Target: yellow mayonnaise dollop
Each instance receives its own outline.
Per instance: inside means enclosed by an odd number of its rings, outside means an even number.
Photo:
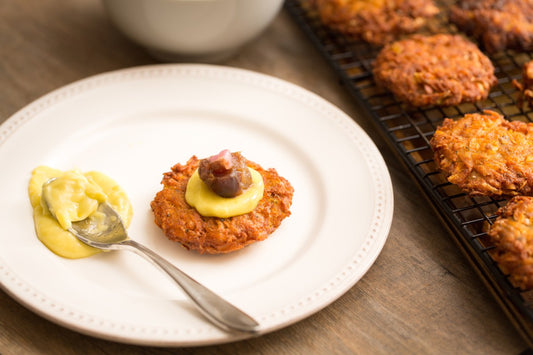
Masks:
[[[99,172],[90,172],[84,173],[74,170],[65,172],[44,166],[35,168],[29,183],[28,191],[31,204],[33,208],[33,214],[36,233],[40,241],[52,251],[58,255],[68,258],[82,258],[98,253],[99,249],[92,248],[81,242],[67,230],[72,222],[84,219],[93,213],[101,202],[106,201],[118,212],[127,227],[130,223],[132,215],[132,206],[126,194],[120,186],[110,178]],[[56,213],[57,221],[43,206],[41,198],[43,184],[51,178],[57,178],[47,186],[50,198],[49,207]]]
[[[188,204],[196,209],[201,216],[212,217],[227,218],[247,213],[254,209],[263,196],[264,189],[264,185],[262,177],[260,173],[253,169],[249,168],[252,178],[252,184],[241,194],[235,197],[227,198],[219,196],[208,187],[200,178],[197,169],[193,174],[189,180],[186,189],[185,198]]]
[[[80,221],[86,218],[96,211],[100,203],[106,201],[106,196],[101,187],[79,172],[75,171],[67,171],[59,176],[49,183],[43,186],[43,193],[46,192],[49,199],[46,207],[43,199],[41,202],[43,209],[47,207],[56,217],[60,226],[64,229],[69,229],[74,221]]]

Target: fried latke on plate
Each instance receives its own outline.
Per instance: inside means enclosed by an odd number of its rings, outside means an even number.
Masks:
[[[533,123],[527,123],[519,121],[509,121],[495,111],[486,110],[482,113],[467,114],[458,120],[445,119],[442,124],[436,131],[430,142],[434,153],[435,162],[451,183],[455,184],[465,192],[471,195],[500,196],[533,195]]]
[[[431,0],[311,0],[317,9],[322,23],[334,30],[355,39],[378,45],[382,45],[397,39],[403,35],[413,33],[426,25],[427,19],[437,14],[439,10]]]
[[[487,233],[495,248],[490,251],[491,257],[496,261],[503,273],[507,274],[512,284],[524,290],[528,290],[533,289],[533,197],[525,196],[515,196],[506,205],[497,211],[498,216]]]
[[[264,192],[263,197],[252,212],[228,218],[208,217],[202,216],[192,207],[187,204],[185,197],[185,193],[188,181],[199,165],[200,161],[197,157],[193,155],[185,165],[177,164],[171,168],[171,171],[164,174],[162,182],[164,186],[151,203],[156,223],[170,240],[181,243],[186,249],[202,253],[215,254],[226,253],[240,249],[252,243],[266,239],[281,224],[282,220],[290,215],[290,209],[294,189],[287,180],[277,174],[275,169],[264,169],[259,165],[248,160],[246,162],[247,166],[259,172],[263,178],[264,186]]]
[[[494,68],[489,58],[480,51],[477,46],[460,35],[438,34],[430,36],[414,35],[407,39],[394,42],[387,45],[382,49],[376,58],[373,70],[374,78],[377,84],[389,90],[401,101],[416,107],[435,105],[446,106],[455,105],[465,102],[474,102],[486,99],[492,86],[496,84],[497,80],[494,74]]]
[[[480,41],[487,52],[493,53],[507,49],[514,49],[518,50],[529,51],[533,49],[533,0],[459,0],[455,5],[450,8],[450,21],[456,25],[462,31]]]

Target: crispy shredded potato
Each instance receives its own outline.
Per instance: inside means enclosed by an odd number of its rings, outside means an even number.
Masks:
[[[524,104],[527,104],[529,108],[533,108],[533,60],[523,63],[522,72],[522,80],[520,83],[517,79],[513,79],[512,83],[520,92],[519,96],[517,100],[517,105],[522,108]]]
[[[507,49],[513,49],[525,51],[533,50],[533,0],[459,0],[456,5],[450,7],[450,21],[455,24],[462,31],[480,41],[487,52],[494,53]]]
[[[446,174],[448,181],[458,186],[464,191],[471,195],[500,196],[533,195],[533,123],[527,123],[519,121],[509,121],[497,113],[487,110],[482,113],[476,113],[468,114],[456,121],[447,118],[436,131],[430,142],[434,152],[435,161],[440,169]]]
[[[403,35],[413,33],[426,25],[427,19],[437,14],[439,10],[431,0],[311,0],[317,8],[321,21],[332,29],[356,39],[360,39],[373,44],[382,45],[397,39]]]
[[[508,275],[511,282],[514,286],[524,290],[528,290],[533,289],[533,198],[528,196],[518,196],[513,198],[503,207],[498,210],[498,217],[490,228],[487,233],[495,247],[490,252],[491,257],[496,261],[503,273]]]
[[[491,61],[478,49],[476,45],[459,35],[439,34],[430,36],[414,35],[407,39],[391,43],[384,47],[378,55],[374,63],[373,74],[377,84],[389,89],[399,100],[416,107],[432,105],[446,106],[459,104],[465,102],[475,102],[487,98],[491,88],[497,81]]]
[[[164,187],[155,197],[151,204],[156,223],[170,240],[179,242],[187,249],[203,253],[215,254],[226,253],[240,249],[252,243],[265,239],[281,225],[282,220],[291,214],[290,209],[294,189],[287,180],[277,174],[275,169],[266,170],[257,164],[247,160],[247,166],[257,171],[262,175],[265,187],[263,197],[253,211],[245,214],[228,218],[206,217],[202,216],[192,207],[188,205],[185,199],[185,192],[188,180],[199,165],[200,160],[194,155],[185,165],[177,164],[171,168],[170,172],[165,173],[162,182]]]

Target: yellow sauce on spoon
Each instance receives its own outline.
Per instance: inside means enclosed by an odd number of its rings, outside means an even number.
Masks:
[[[84,173],[74,170],[64,172],[59,170],[44,166],[39,166],[33,171],[28,188],[29,197],[33,210],[33,217],[37,236],[42,243],[57,255],[67,258],[83,258],[96,254],[102,250],[90,247],[80,241],[67,230],[72,222],[84,219],[95,211],[100,202],[107,201],[120,215],[126,227],[129,225],[133,212],[131,204],[124,190],[114,181],[102,173],[93,171]],[[41,203],[42,185],[51,178],[57,178],[48,187],[52,199],[49,204],[50,208],[54,210],[58,218],[54,218]]]

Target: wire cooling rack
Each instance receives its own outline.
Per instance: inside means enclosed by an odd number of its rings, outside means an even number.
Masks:
[[[507,51],[490,56],[493,63],[498,81],[486,100],[472,104],[444,107],[410,108],[395,99],[392,94],[375,84],[372,74],[372,62],[381,48],[362,42],[352,40],[323,26],[308,0],[286,0],[285,8],[337,74],[346,88],[382,133],[393,150],[406,166],[412,176],[428,199],[458,245],[515,326],[529,344],[533,345],[533,292],[525,292],[513,287],[492,259],[488,251],[492,248],[485,235],[486,226],[494,221],[496,209],[506,204],[506,200],[483,197],[471,197],[461,192],[456,186],[449,183],[439,171],[433,160],[433,153],[429,142],[435,130],[445,118],[453,118],[488,109],[496,111],[511,120],[533,121],[533,112],[529,109],[518,105],[519,93],[512,83],[513,79],[521,81],[522,65],[532,59],[530,54]],[[452,1],[435,1],[442,11],[424,31],[428,33],[444,32],[457,33],[457,29],[447,21],[447,11]]]

